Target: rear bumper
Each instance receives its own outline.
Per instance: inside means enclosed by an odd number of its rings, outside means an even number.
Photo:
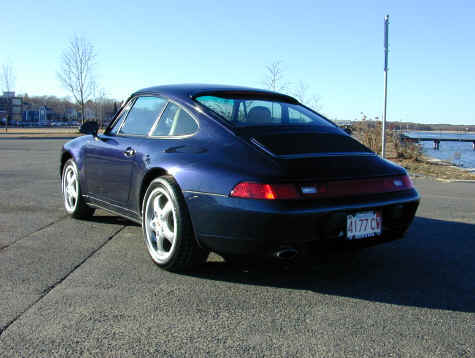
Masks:
[[[408,190],[403,192],[380,194],[362,197],[319,200],[271,201],[233,198],[209,194],[184,192],[187,201],[196,235],[200,244],[208,249],[225,254],[268,255],[283,247],[292,247],[301,250],[329,250],[349,249],[370,246],[400,238],[404,235],[415,215],[420,199],[416,190]],[[381,210],[383,220],[382,235],[373,238],[354,240],[346,240],[346,219],[348,214],[369,210]]]

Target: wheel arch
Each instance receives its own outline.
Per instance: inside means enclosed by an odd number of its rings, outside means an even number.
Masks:
[[[158,167],[157,168],[153,168],[148,171],[143,178],[141,183],[139,192],[138,193],[138,203],[137,205],[140,216],[142,212],[143,197],[144,198],[146,192],[149,185],[154,179],[168,174],[166,170],[162,168]]]
[[[178,188],[179,188],[180,192],[179,194],[183,196],[182,188],[174,176],[172,175],[165,169],[160,167],[156,167],[149,170],[145,175],[142,180],[138,197],[138,202],[139,214],[142,215],[142,210],[143,200],[146,192],[151,182],[155,179],[159,177],[166,176],[170,177],[175,183]],[[188,217],[190,221],[192,228],[194,239],[200,247],[203,247],[198,238],[198,236],[189,211],[190,210],[185,200],[184,201],[187,211]]]
[[[61,155],[59,171],[59,175],[61,179],[62,177],[62,175],[65,163],[70,159],[74,157],[73,156],[70,152],[65,150]]]

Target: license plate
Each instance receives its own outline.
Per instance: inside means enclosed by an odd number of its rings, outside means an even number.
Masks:
[[[381,213],[377,211],[369,211],[367,212],[362,212],[347,216],[347,239],[351,240],[371,237],[381,235],[382,221]]]

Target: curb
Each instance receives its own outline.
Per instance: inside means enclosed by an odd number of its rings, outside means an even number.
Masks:
[[[457,182],[460,183],[475,183],[475,180],[463,179],[448,179],[436,178],[437,182],[438,181],[449,183]]]
[[[68,140],[73,139],[78,137],[76,136],[49,136],[51,137],[43,136],[0,136],[0,141],[3,140],[52,140],[56,140],[61,139]]]
[[[461,183],[475,183],[475,180],[467,179],[447,179],[435,177],[427,176],[419,174],[409,174],[409,175],[414,181],[418,179],[425,179],[434,180],[439,182],[448,183],[452,183],[456,182]]]

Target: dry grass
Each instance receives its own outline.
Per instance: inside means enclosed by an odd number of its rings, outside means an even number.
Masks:
[[[390,160],[404,167],[412,174],[449,180],[475,180],[475,174],[461,168],[457,167],[450,163],[445,161],[439,161],[423,157],[417,161],[410,159],[387,158]]]
[[[19,128],[16,127],[12,128],[8,128],[8,129],[7,133],[6,133],[4,128],[0,128],[0,134],[44,134],[47,135],[52,133],[56,134],[61,133],[67,133],[69,134],[74,133],[78,133],[78,128],[65,128],[61,127],[41,128]]]
[[[452,163],[435,159],[428,158],[422,155],[422,150],[419,144],[415,143],[402,143],[399,138],[396,132],[388,130],[386,140],[386,158],[402,166],[412,174],[449,180],[475,180],[475,173],[472,173],[462,168],[456,167]],[[377,122],[368,122],[362,121],[354,125],[354,134],[357,139],[380,155],[381,149],[381,125]]]
[[[9,128],[6,132],[4,128],[0,128],[0,138],[12,137],[13,138],[22,138],[26,139],[31,138],[47,138],[52,137],[59,138],[63,137],[68,138],[79,136],[81,135],[78,130],[78,128]]]

